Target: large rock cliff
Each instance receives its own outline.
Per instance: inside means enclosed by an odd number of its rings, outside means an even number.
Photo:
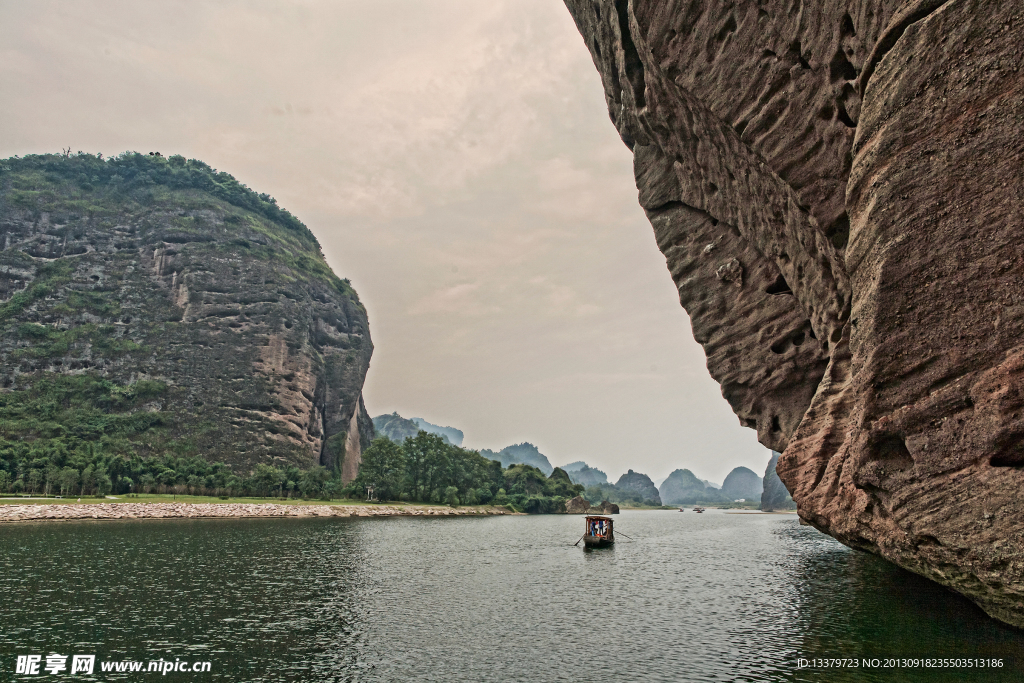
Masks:
[[[247,471],[262,462],[339,470],[346,482],[356,476],[362,451],[374,434],[362,402],[361,391],[372,350],[365,310],[351,286],[331,272],[312,233],[266,195],[259,195],[202,163],[178,157],[127,155],[108,161],[88,155],[48,156],[0,160],[0,380],[3,441],[27,442],[41,449],[106,449],[116,453],[197,455]],[[25,407],[54,403],[53,411]]]
[[[994,617],[1024,627],[1024,402],[1024,291],[1021,229],[1024,91],[1020,46],[1024,38],[1024,8],[1018,3],[989,0],[758,0],[565,0],[602,76],[611,119],[634,154],[639,196],[715,379],[743,424],[756,429],[763,445],[784,452],[777,470],[794,497],[802,519],[853,547],[869,550],[967,595]]]

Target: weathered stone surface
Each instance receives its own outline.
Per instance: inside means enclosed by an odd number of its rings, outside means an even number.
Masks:
[[[581,496],[577,496],[565,502],[566,513],[571,514],[586,514],[590,509],[590,503]]]
[[[602,501],[600,508],[601,512],[606,515],[619,514],[620,510],[618,505],[607,501]]]
[[[714,377],[743,423],[757,429],[760,442],[784,453],[777,466],[804,520],[854,547],[869,550],[966,594],[996,618],[1024,627],[1024,507],[1019,494],[1024,482],[1024,293],[1021,227],[1024,102],[1024,6],[993,0],[882,0],[736,3],[726,0],[565,0],[602,76],[612,121],[633,153],[640,203],[646,210]]]
[[[106,437],[127,440],[106,445],[146,456],[170,452],[226,462],[244,474],[260,462],[339,469],[347,482],[357,475],[361,451],[374,436],[360,394],[372,351],[366,313],[353,288],[330,270],[311,232],[275,206],[201,163],[140,157],[105,162],[84,154],[80,157],[38,157],[0,161],[0,383],[10,412],[17,397],[33,395],[65,377],[82,377],[110,383],[127,396],[144,385],[154,394],[149,404],[128,406],[128,413],[153,412],[150,423],[114,433],[101,423],[91,432],[56,434],[66,448],[76,449],[83,440],[98,449]],[[50,438],[46,424],[6,423],[2,440]],[[224,200],[212,192],[227,187],[263,213]]]

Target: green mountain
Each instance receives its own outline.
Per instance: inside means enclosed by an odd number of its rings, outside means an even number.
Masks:
[[[311,231],[268,195],[257,193],[200,161],[128,153],[109,160],[81,153],[0,160],[0,464],[17,475],[19,468],[84,467],[84,463],[168,455],[223,461],[242,474],[265,462],[307,468],[321,464],[352,480],[374,432],[360,395],[372,350],[366,312],[348,281],[334,275]]]

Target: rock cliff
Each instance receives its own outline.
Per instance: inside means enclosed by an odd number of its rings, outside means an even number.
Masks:
[[[346,482],[357,475],[361,452],[374,434],[360,394],[372,351],[366,313],[351,285],[333,274],[311,232],[267,195],[259,195],[199,161],[129,154],[110,160],[83,154],[0,160],[0,440],[50,452],[103,451],[123,455],[196,455],[248,471],[261,462],[339,469]]]
[[[1019,47],[1024,39],[1024,7],[995,0],[758,0],[565,0],[600,72],[612,121],[634,154],[638,192],[714,378],[743,425],[756,429],[761,443],[783,453],[777,467],[804,520],[853,547],[869,550],[967,595],[996,618],[1024,627],[1024,400],[1024,279],[1024,241],[1020,240],[1024,150],[1024,72]]]

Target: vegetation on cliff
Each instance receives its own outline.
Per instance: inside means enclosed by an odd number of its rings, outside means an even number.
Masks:
[[[78,153],[0,160],[0,467],[11,488],[20,480],[23,490],[36,490],[29,481],[50,482],[52,470],[106,471],[113,491],[148,474],[158,481],[160,468],[136,463],[166,457],[220,461],[244,483],[260,464],[298,471],[328,470],[328,477],[358,466],[359,451],[372,440],[373,430],[361,402],[361,387],[372,350],[365,310],[349,283],[331,272],[312,233],[268,195],[259,194],[199,161],[128,153],[112,159]],[[218,477],[213,470],[165,477],[165,486],[188,486],[189,477]],[[205,489],[224,488],[223,479]]]

